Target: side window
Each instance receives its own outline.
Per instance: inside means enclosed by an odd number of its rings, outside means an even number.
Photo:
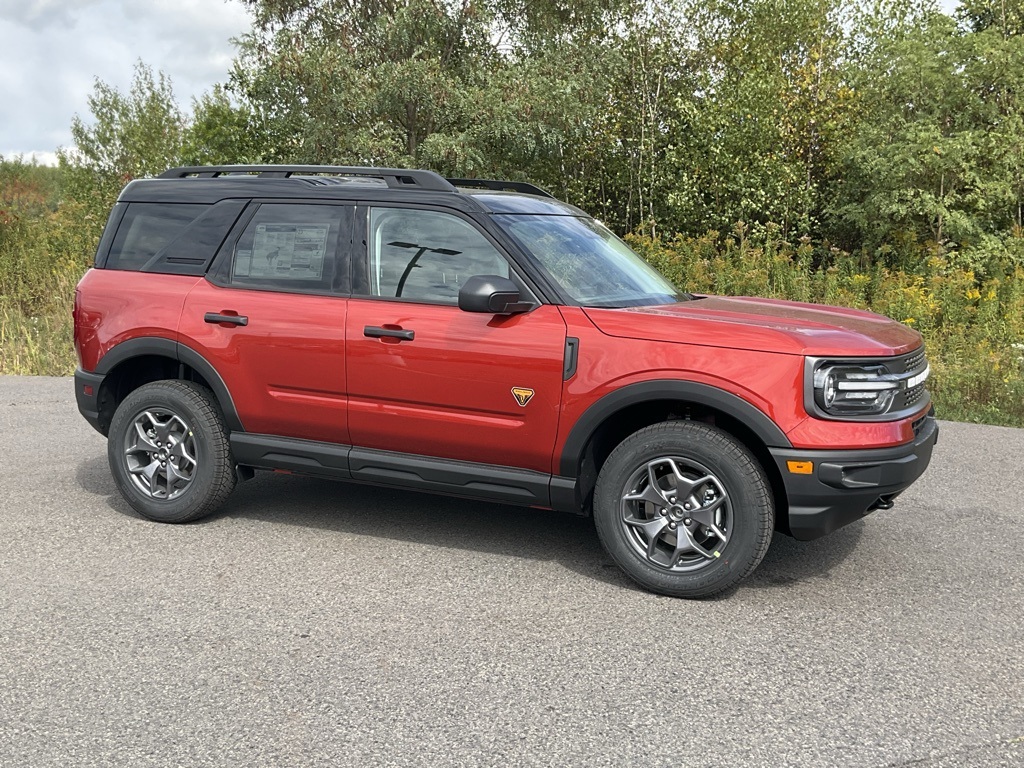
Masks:
[[[127,208],[113,241],[104,265],[108,269],[139,271],[155,255],[181,233],[209,207],[205,205],[130,203]]]
[[[457,305],[460,286],[469,278],[476,275],[497,275],[509,277],[509,264],[484,235],[469,223],[451,214],[424,210],[375,207],[370,209],[367,263],[357,265],[355,277],[357,290],[367,295]]]
[[[351,211],[346,206],[323,204],[262,204],[236,243],[231,260],[228,281],[235,286],[291,291],[331,292],[334,285],[339,241],[346,215]]]

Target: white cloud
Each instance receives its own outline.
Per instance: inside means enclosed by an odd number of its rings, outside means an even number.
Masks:
[[[135,63],[139,60],[171,77],[177,102],[187,109],[194,98],[226,78],[235,51],[229,41],[249,29],[249,17],[238,0],[0,0],[0,145],[6,158],[18,154],[52,158],[55,148],[71,144],[70,125],[75,114],[89,120],[87,99],[97,78],[124,92],[130,87]]]
[[[68,27],[73,25],[73,17],[84,8],[94,4],[99,0],[81,0],[75,3],[70,3],[65,0],[0,0],[0,18],[9,19],[37,31],[42,30],[48,27],[59,26]]]

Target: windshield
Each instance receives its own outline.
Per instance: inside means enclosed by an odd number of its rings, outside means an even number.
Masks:
[[[622,307],[673,303],[689,297],[680,294],[666,279],[645,262],[622,241],[601,224],[590,218],[554,215],[517,215],[495,215],[500,225],[515,238],[524,249],[531,253],[568,296],[584,307]]]

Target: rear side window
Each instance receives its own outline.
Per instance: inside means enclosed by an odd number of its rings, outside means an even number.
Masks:
[[[112,269],[138,271],[207,209],[207,205],[131,203],[127,208],[104,264],[105,268]]]
[[[239,238],[231,257],[228,281],[233,286],[274,290],[325,293],[334,292],[339,242],[347,243],[350,235],[352,206],[325,204],[273,204],[262,204]]]

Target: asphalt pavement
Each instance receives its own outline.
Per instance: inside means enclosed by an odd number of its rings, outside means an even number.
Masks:
[[[1024,758],[1024,430],[943,422],[931,469],[893,507],[810,544],[777,536],[759,570],[731,595],[700,603],[643,592],[621,575],[599,547],[591,521],[567,515],[266,473],[238,487],[223,512],[193,525],[169,526],[143,521],[119,498],[108,471],[104,441],[76,412],[70,379],[0,377],[0,766],[26,766],[1018,766]]]

